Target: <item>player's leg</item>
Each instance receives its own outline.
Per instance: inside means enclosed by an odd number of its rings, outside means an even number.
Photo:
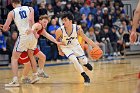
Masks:
[[[35,55],[38,59],[39,57],[38,64],[39,65],[38,72],[38,76],[41,77],[48,78],[49,76],[45,73],[43,69],[44,69],[45,62],[46,60],[46,56],[40,51]]]
[[[84,79],[84,83],[90,83],[90,79],[83,69],[83,68],[79,62],[78,61],[78,60],[75,55],[72,54],[68,57],[70,61],[74,63],[74,66],[78,72],[80,72],[82,76]]]
[[[31,69],[31,64],[29,60],[27,63],[24,63],[24,67],[22,73],[22,78],[21,79],[24,84],[29,83],[31,83],[31,81],[28,75]]]
[[[5,86],[19,86],[18,79],[18,60],[22,52],[27,50],[26,45],[25,43],[24,43],[26,39],[23,37],[18,37],[18,38],[15,45],[12,53],[11,62],[12,71],[14,76],[12,82],[8,83],[10,84],[5,84]]]
[[[67,48],[61,48],[63,52],[68,58],[70,61],[74,63],[74,66],[78,72],[80,72],[83,78],[84,78],[84,82],[86,83],[90,83],[90,79],[89,78],[86,74],[81,65],[78,61],[78,60],[74,54],[75,53],[71,50],[73,49]]]
[[[137,86],[135,92],[133,93],[140,93],[140,72],[138,76],[139,80],[137,82]]]
[[[82,48],[79,46],[78,46],[73,49],[74,51],[74,53],[79,60],[81,64],[83,64],[87,69],[91,71],[93,68],[92,67],[88,62],[88,61],[87,57],[86,57],[84,52]]]
[[[39,80],[37,73],[37,64],[35,58],[33,54],[34,54],[34,50],[29,49],[28,51],[28,55],[30,59],[32,67],[33,75],[32,81],[31,82],[32,84],[38,82],[36,81],[40,81]]]

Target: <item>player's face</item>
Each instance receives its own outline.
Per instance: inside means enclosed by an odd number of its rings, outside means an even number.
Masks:
[[[45,27],[46,29],[48,22],[48,20],[47,19],[43,19],[42,18],[41,23],[44,29]]]
[[[70,26],[72,22],[67,18],[64,18],[62,21],[64,25],[64,27],[69,27]]]

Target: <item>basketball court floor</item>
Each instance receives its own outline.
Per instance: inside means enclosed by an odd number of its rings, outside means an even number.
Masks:
[[[94,69],[92,72],[87,70],[84,68],[91,79],[91,84],[87,86],[86,87],[83,83],[83,79],[78,72],[74,69],[74,65],[71,63],[66,62],[58,63],[46,63],[45,70],[49,75],[50,77],[46,79],[42,78],[41,79],[38,83],[34,84],[22,84],[22,82],[20,87],[9,88],[5,88],[4,85],[4,84],[9,82],[10,81],[12,77],[11,70],[7,67],[0,67],[0,93],[133,93],[134,89],[135,90],[137,80],[137,75],[140,70],[140,56],[136,56],[138,57],[128,57],[124,59],[119,59],[104,61],[94,62]],[[21,73],[22,69],[21,67],[19,70],[19,77],[21,77]],[[89,62],[92,64],[93,66],[93,62]]]

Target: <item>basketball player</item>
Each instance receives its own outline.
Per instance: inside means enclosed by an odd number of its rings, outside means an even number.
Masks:
[[[62,45],[58,46],[59,54],[63,56],[65,54],[71,62],[73,62],[76,69],[77,70],[78,70],[84,79],[84,83],[87,84],[91,83],[90,82],[90,79],[88,75],[87,75],[83,69],[81,64],[79,63],[82,63],[86,68],[87,66],[87,69],[91,71],[93,69],[91,65],[88,62],[87,58],[84,53],[84,52],[81,47],[79,43],[77,38],[78,38],[77,36],[79,35],[89,44],[93,47],[97,47],[99,48],[94,42],[87,37],[86,36],[83,32],[82,29],[75,24],[72,24],[73,18],[73,16],[71,14],[67,13],[62,16],[62,20],[64,25],[59,28],[56,32],[56,40],[61,40],[65,45],[66,46]]]
[[[12,82],[8,83],[10,84],[5,84],[5,86],[19,86],[18,79],[18,64],[17,60],[19,59],[20,55],[23,51],[27,51],[28,49],[32,49],[30,50],[29,51],[29,56],[31,60],[33,68],[33,72],[35,75],[34,74],[35,79],[34,77],[35,80],[38,79],[37,74],[36,76],[37,70],[35,59],[33,56],[33,54],[32,50],[34,50],[34,46],[29,46],[31,41],[30,37],[32,36],[26,34],[26,30],[30,29],[31,27],[34,23],[34,12],[33,8],[26,6],[21,6],[21,4],[20,0],[12,0],[11,2],[13,7],[15,8],[13,10],[9,12],[7,17],[6,22],[3,27],[3,31],[7,31],[9,28],[10,23],[11,25],[12,20],[14,20],[17,27],[19,31],[19,35],[15,45],[14,48],[12,55],[11,60],[12,71],[14,75]]]
[[[27,32],[28,34],[35,33],[33,34],[37,37],[35,38],[35,36],[33,40],[32,38],[32,45],[36,46],[37,44],[37,40],[36,38],[39,38],[40,35],[42,35],[58,45],[58,46],[63,43],[57,42],[54,38],[54,37],[47,33],[48,32],[44,29],[46,28],[49,21],[49,17],[47,15],[43,15],[39,17],[39,22],[35,23],[32,27],[32,29]],[[37,49],[34,51],[34,55],[38,57],[40,60],[38,60],[42,62],[39,62],[39,67],[40,67],[38,71],[38,75],[44,77],[48,78],[46,77],[48,77],[44,72],[43,70],[46,58],[44,54],[40,51]],[[23,73],[25,77],[28,73],[29,72],[28,69],[30,69],[30,65],[32,64],[29,63],[25,65],[24,68]],[[22,62],[27,63],[29,60],[27,53],[24,52],[25,55],[22,56],[19,60],[20,61],[24,61]],[[34,83],[36,82],[32,82],[30,83]]]
[[[24,65],[24,67],[21,80],[22,80],[23,83],[32,83],[32,82],[28,76],[28,74],[31,68],[30,58],[28,57],[28,53],[27,52],[23,52],[20,56],[20,58],[18,60],[19,63]],[[44,70],[43,70],[46,58],[46,57],[37,47],[34,51],[34,56],[38,58],[39,58],[38,63],[39,64],[38,75],[40,77],[47,78],[50,77],[46,74],[45,74]]]
[[[130,36],[130,42],[132,43],[136,42],[137,36],[136,30],[138,26],[138,24],[140,17],[140,0],[134,13],[133,21],[132,28],[132,30]],[[137,85],[137,87],[135,93],[140,93],[140,72],[138,76],[139,79]]]

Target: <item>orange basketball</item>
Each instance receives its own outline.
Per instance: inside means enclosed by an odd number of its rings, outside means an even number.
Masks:
[[[91,55],[92,59],[96,59],[97,60],[102,57],[103,53],[103,51],[99,48],[93,48],[90,52],[90,57]]]

